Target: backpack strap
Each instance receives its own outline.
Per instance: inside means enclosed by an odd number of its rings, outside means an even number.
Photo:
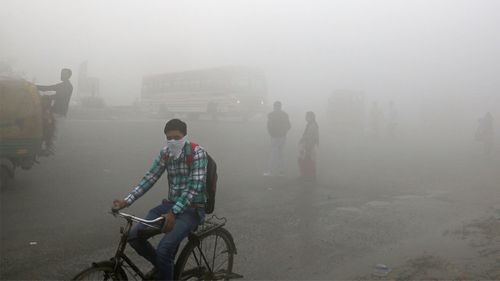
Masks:
[[[193,153],[195,149],[198,145],[198,144],[191,142],[190,141],[189,146],[186,146],[186,152],[185,150],[186,156],[186,161],[189,168],[190,168],[193,161]]]

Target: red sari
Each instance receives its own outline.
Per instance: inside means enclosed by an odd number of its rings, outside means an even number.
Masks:
[[[314,121],[308,122],[302,138],[301,137],[300,144],[298,162],[300,170],[301,177],[308,179],[316,179],[316,151],[319,144],[319,129],[317,123]]]

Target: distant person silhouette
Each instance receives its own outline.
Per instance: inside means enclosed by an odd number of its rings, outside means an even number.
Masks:
[[[485,157],[491,156],[494,146],[494,118],[490,112],[487,112],[484,117],[479,119],[477,128],[476,133],[476,140],[483,143],[483,152]]]
[[[397,137],[399,121],[399,115],[398,111],[394,105],[392,101],[389,103],[389,107],[387,119],[387,133],[389,137],[389,138],[393,139]]]
[[[379,138],[380,128],[381,123],[383,120],[383,112],[379,109],[378,104],[377,102],[373,102],[372,105],[370,112],[370,133],[373,138],[377,139]]]
[[[315,181],[317,173],[316,170],[316,150],[319,145],[319,127],[316,121],[314,112],[308,111],[305,118],[307,123],[302,137],[299,142],[300,151],[298,160],[300,171],[300,178],[304,180],[311,181]]]
[[[268,114],[268,118],[267,125],[268,132],[271,138],[271,151],[269,157],[268,166],[268,170],[264,172],[264,176],[268,176],[276,174],[284,175],[284,149],[286,141],[286,136],[291,127],[288,114],[282,110],[282,105],[280,101],[276,101],[273,105],[273,111]]]

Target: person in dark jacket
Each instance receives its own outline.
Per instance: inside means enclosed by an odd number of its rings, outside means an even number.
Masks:
[[[50,106],[50,111],[55,114],[61,116],[66,116],[68,111],[69,104],[73,89],[73,87],[69,79],[71,77],[72,73],[70,69],[65,68],[61,70],[61,82],[57,84],[46,86],[37,85],[38,90],[43,92],[52,91],[56,93],[50,95],[52,102]]]
[[[306,120],[307,124],[304,132],[299,144],[300,150],[299,159],[298,161],[301,175],[301,179],[315,181],[316,179],[316,149],[319,145],[319,129],[318,125],[316,121],[314,112],[310,111],[306,113]]]
[[[267,126],[268,132],[271,138],[271,152],[269,156],[268,169],[264,174],[264,176],[268,176],[274,174],[284,175],[284,148],[286,141],[286,136],[288,132],[291,128],[291,126],[288,114],[282,110],[282,105],[280,101],[276,101],[273,105],[274,109],[268,116]]]
[[[67,115],[69,104],[73,90],[73,86],[69,80],[72,74],[70,69],[65,68],[61,70],[61,82],[57,84],[47,86],[37,85],[37,89],[42,92],[47,92],[51,91],[56,93],[41,96],[42,104],[44,131],[44,141],[43,148],[40,155],[48,155],[53,153],[53,140],[55,139],[56,131],[56,120]]]

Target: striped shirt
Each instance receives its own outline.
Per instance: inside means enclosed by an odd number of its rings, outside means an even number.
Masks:
[[[159,155],[155,158],[151,167],[139,183],[129,194],[125,199],[130,205],[150,189],[166,170],[168,174],[169,189],[168,200],[174,203],[172,210],[175,215],[181,213],[192,204],[205,204],[206,200],[205,195],[205,187],[208,158],[204,149],[200,146],[196,146],[192,153],[189,142],[187,142],[179,158],[174,159],[166,145],[160,152]],[[192,154],[192,162],[188,165],[186,155]]]

